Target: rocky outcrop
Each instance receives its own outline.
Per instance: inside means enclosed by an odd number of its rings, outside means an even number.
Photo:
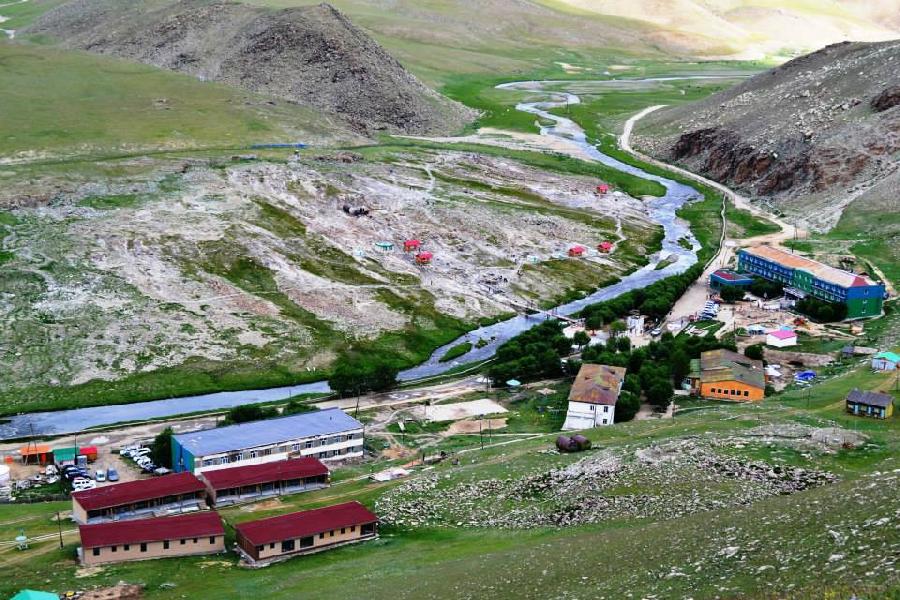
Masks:
[[[310,106],[340,115],[360,132],[371,133],[381,130],[406,133],[451,133],[461,129],[474,113],[423,85],[366,33],[355,26],[339,11],[327,4],[280,10],[264,9],[226,0],[137,1],[124,3],[113,0],[73,0],[44,15],[27,32],[51,36],[64,46],[122,57]]]
[[[829,47],[753,77],[735,87],[695,103],[658,111],[639,124],[637,145],[657,157],[673,162],[734,187],[749,196],[764,199],[803,217],[811,227],[827,227],[836,221],[845,205],[897,171],[900,160],[900,41],[871,44],[845,43]]]

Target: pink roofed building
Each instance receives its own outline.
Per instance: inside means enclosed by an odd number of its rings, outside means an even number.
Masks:
[[[573,257],[580,257],[584,255],[586,251],[585,247],[578,245],[571,247],[568,251],[568,256]]]
[[[779,348],[793,346],[797,345],[798,339],[796,332],[785,329],[777,329],[768,332],[766,335],[766,345]]]

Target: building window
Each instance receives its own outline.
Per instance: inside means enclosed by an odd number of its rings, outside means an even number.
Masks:
[[[332,530],[329,535],[330,537],[334,537],[335,533],[335,532],[336,531]]]
[[[291,447],[292,451],[299,451],[300,447],[300,445],[298,444],[293,444]]]
[[[100,554],[100,548],[96,547],[92,549],[92,552],[93,556],[99,556]]]
[[[350,531],[351,533],[355,531],[355,525],[350,527]]]
[[[597,408],[593,405],[591,405],[590,408],[591,411],[595,411],[595,408]]]
[[[604,406],[603,412],[608,414],[609,408],[608,406]]]
[[[323,539],[325,537],[325,533],[324,532],[320,532],[322,533],[319,533],[319,539]]]
[[[252,459],[257,458],[257,451],[250,451],[250,458]]]
[[[256,549],[257,553],[259,553],[263,551],[264,547],[265,546],[257,546]]]
[[[115,553],[116,551],[117,553],[117,546],[113,545],[115,546],[111,546],[111,552]]]
[[[209,542],[212,546],[213,543],[214,545],[216,540],[215,536],[210,536],[209,538]]]
[[[270,549],[274,549],[275,547],[275,543],[273,542],[271,543],[270,544]]]
[[[311,440],[309,440],[305,442],[304,447],[307,448],[307,449],[312,447],[313,445],[313,441]]]
[[[168,549],[170,548],[170,544],[169,540],[165,540],[163,543],[163,549]]]
[[[140,552],[147,552],[147,543],[141,543],[140,546]]]
[[[198,543],[198,538],[193,538],[193,543],[196,544]]]
[[[749,391],[744,390],[746,391],[744,391],[744,396],[747,397],[749,396]]]
[[[128,551],[130,550],[130,546],[129,544],[125,544],[123,547],[123,551]]]
[[[346,533],[345,528],[341,528],[341,533],[342,535]]]
[[[295,540],[291,539],[293,540],[288,540],[281,542],[281,552],[283,553],[287,552],[291,552],[295,550]]]

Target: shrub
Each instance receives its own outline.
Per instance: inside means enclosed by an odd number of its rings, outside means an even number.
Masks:
[[[762,360],[764,355],[763,348],[762,344],[755,344],[746,347],[744,351],[744,355],[749,358],[756,360]]]

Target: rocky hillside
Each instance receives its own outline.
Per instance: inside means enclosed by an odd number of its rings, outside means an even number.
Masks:
[[[468,110],[429,89],[408,72],[376,42],[329,4],[272,11],[226,0],[140,1],[123,3],[112,0],[72,0],[45,14],[25,32],[50,36],[66,47],[122,57],[293,101],[339,114],[359,130],[369,133],[379,130],[408,133],[449,133],[460,129],[472,115]]]
[[[756,76],[735,87],[698,102],[654,113],[639,125],[638,145],[648,152],[728,184],[753,197],[773,202],[789,213],[795,213],[816,229],[832,226],[848,204],[858,197],[882,196],[878,191],[900,167],[900,41],[876,43],[846,43],[830,46]]]

